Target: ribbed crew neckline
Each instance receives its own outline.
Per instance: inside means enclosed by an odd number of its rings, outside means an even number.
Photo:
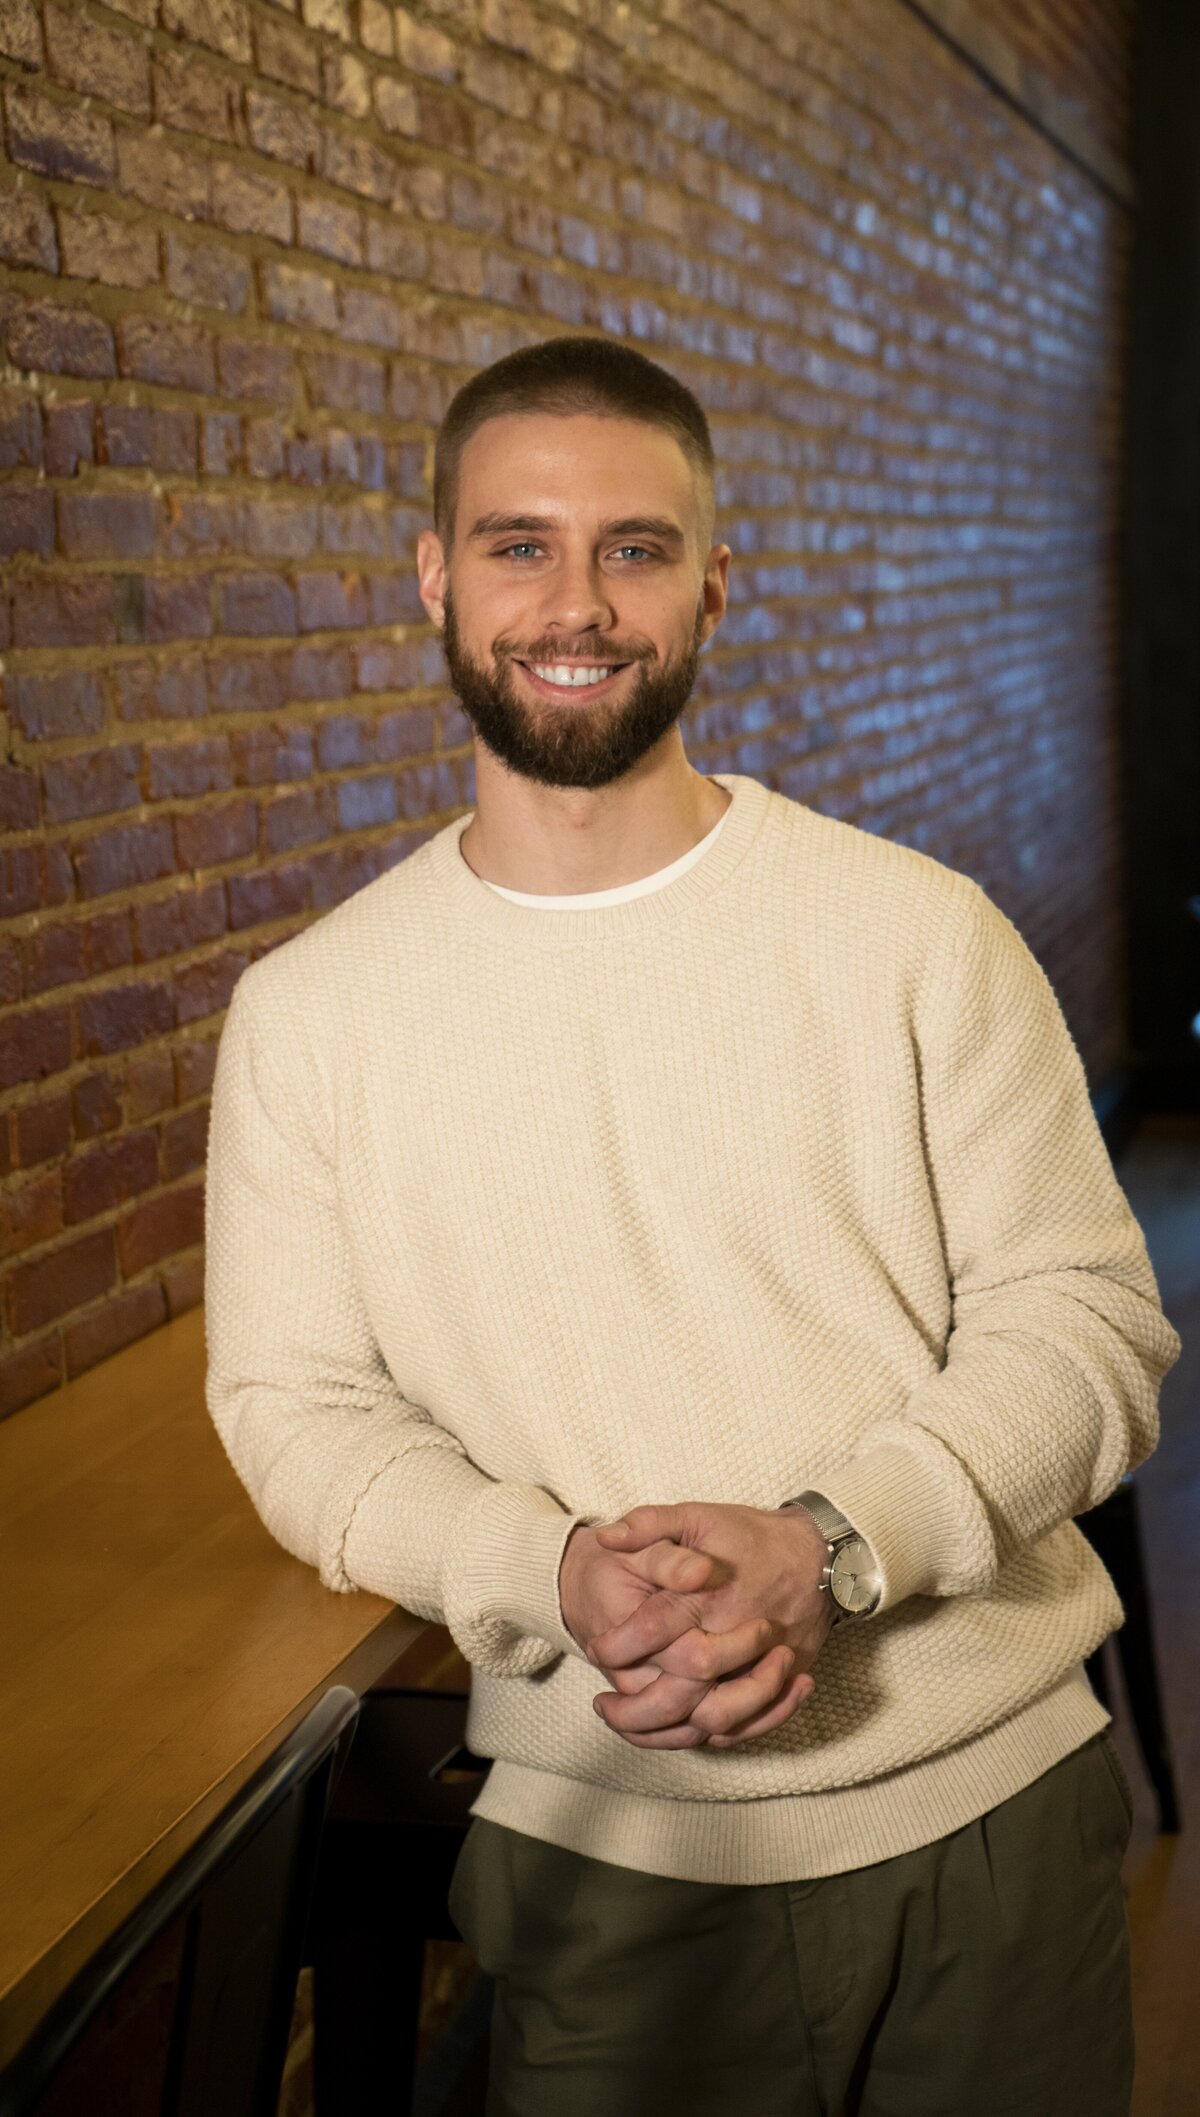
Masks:
[[[646,932],[680,918],[721,888],[738,868],[764,823],[772,791],[748,775],[716,773],[709,776],[733,795],[721,828],[700,859],[660,889],[613,904],[550,911],[500,895],[470,869],[459,843],[475,812],[470,811],[453,821],[427,843],[427,879],[437,901],[479,934],[494,940],[517,939],[523,946],[553,949]]]

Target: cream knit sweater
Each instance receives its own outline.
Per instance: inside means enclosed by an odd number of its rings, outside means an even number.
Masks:
[[[369,1589],[447,1625],[474,1668],[468,1739],[496,1760],[476,1811],[550,1841],[649,1872],[747,1883],[834,1873],[932,1841],[1005,1799],[1108,1722],[1079,1664],[1122,1619],[1113,1585],[1071,1517],[1101,1500],[1156,1444],[1158,1385],[1180,1350],[1093,1117],[1081,1065],[1048,982],[1013,926],[973,882],[924,855],[818,814],[742,775],[714,775],[734,798],[698,849],[631,889],[535,903],[480,881],[459,850],[467,815],[242,975],[222,1032],[212,1110],[207,1189],[208,1405],[233,1465],[270,1532],[335,1590]],[[771,1508],[808,1486],[823,1490],[875,1547],[886,1585],[876,1616],[834,1628],[815,1666],[816,1694],[781,1730],[731,1751],[643,1752],[606,1729],[590,1708],[599,1680],[563,1628],[556,1574],[569,1527],[647,1501],[718,1499]]]

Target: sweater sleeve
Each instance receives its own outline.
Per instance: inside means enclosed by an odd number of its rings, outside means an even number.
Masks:
[[[275,1058],[281,1035],[254,1022],[253,969],[236,986],[221,1036],[212,1099],[207,1166],[205,1283],[208,1407],[230,1461],[269,1532],[335,1591],[369,1590],[448,1627],[467,1659],[497,1675],[527,1675],[577,1647],[562,1625],[557,1572],[574,1517],[541,1487],[492,1479],[471,1462],[459,1441],[397,1387],[370,1326],[344,1232],[330,1154],[310,1089],[316,1075],[290,1051],[286,1086]]]
[[[932,986],[917,1034],[929,1185],[939,1219],[952,1304],[944,1364],[914,1389],[900,1415],[871,1428],[842,1467],[820,1477],[821,1488],[873,1547],[883,1575],[879,1615],[912,1593],[945,1596],[987,1591],[1012,1554],[1105,1499],[1157,1444],[1159,1382],[1180,1355],[1180,1340],[1164,1316],[1140,1228],[1120,1188],[1092,1110],[1082,1064],[1048,979],[1014,926],[977,885],[970,883],[953,964]]]

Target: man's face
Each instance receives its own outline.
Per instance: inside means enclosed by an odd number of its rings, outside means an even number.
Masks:
[[[694,686],[700,644],[714,631],[724,608],[729,550],[708,547],[705,501],[688,460],[671,434],[643,422],[585,414],[563,416],[529,413],[490,419],[465,445],[460,460],[453,549],[447,558],[432,531],[423,533],[419,554],[422,596],[441,632],[454,691],[482,742],[512,770],[545,786],[599,788],[628,773],[677,723]]]

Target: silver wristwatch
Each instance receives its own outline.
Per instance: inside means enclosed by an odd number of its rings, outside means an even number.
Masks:
[[[865,1617],[875,1610],[881,1598],[882,1584],[876,1559],[869,1546],[842,1514],[820,1493],[808,1491],[785,1502],[781,1510],[800,1509],[810,1514],[826,1540],[829,1555],[818,1586],[828,1591],[836,1608],[835,1623],[848,1616]]]

